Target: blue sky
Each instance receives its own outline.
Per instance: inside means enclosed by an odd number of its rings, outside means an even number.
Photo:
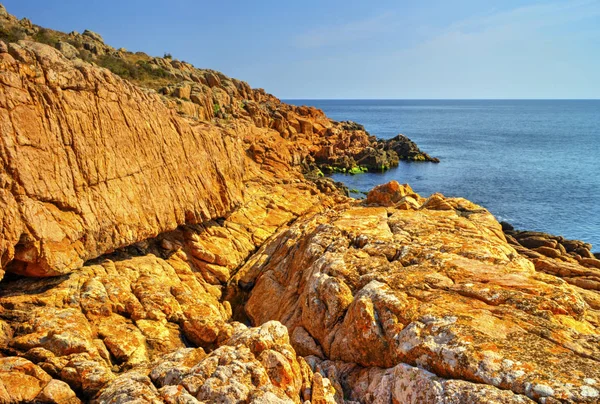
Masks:
[[[200,67],[212,68],[248,82],[254,87],[261,87],[282,98],[600,98],[600,0],[514,1],[459,0],[401,1],[380,0],[376,2],[346,0],[286,2],[282,1],[102,0],[0,0],[11,13],[19,17],[28,17],[36,24],[68,32],[89,29],[100,33],[109,45],[161,56],[166,52]]]

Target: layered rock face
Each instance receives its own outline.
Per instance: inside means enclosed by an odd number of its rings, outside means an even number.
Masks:
[[[62,274],[81,266],[84,261],[116,248],[157,235],[185,223],[198,223],[224,216],[241,202],[244,164],[241,139],[206,125],[192,125],[167,108],[157,95],[146,93],[113,75],[86,64],[68,61],[58,52],[42,44],[23,42],[8,45],[8,53],[0,53],[1,80],[3,84],[0,105],[2,128],[2,199],[4,203],[1,250],[2,266],[13,272],[35,276],[52,276]],[[186,184],[175,193],[174,184]]]
[[[109,47],[95,32],[61,34],[13,17],[0,8],[0,68],[0,261],[6,276],[0,282],[0,402],[77,403],[81,402],[250,403],[521,403],[596,402],[600,401],[598,263],[585,244],[543,234],[505,229],[483,208],[464,200],[435,194],[425,199],[406,186],[393,182],[378,186],[362,201],[350,199],[318,170],[386,169],[399,159],[432,160],[402,136],[382,143],[354,123],[332,121],[316,108],[290,106],[240,81],[169,58],[154,58]]]

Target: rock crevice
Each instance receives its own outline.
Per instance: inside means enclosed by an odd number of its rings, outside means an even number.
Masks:
[[[323,177],[323,170],[355,173],[390,168],[400,160],[435,161],[402,135],[385,142],[372,137],[357,123],[332,121],[316,108],[290,106],[259,89],[214,71],[199,69],[170,57],[155,58],[110,47],[94,32],[64,34],[12,17],[0,5],[0,266],[11,274],[0,281],[0,401],[58,403],[103,402],[394,403],[519,403],[596,402],[600,399],[599,262],[586,244],[536,232],[516,232],[470,201],[435,194],[425,198],[395,181],[374,188],[362,202],[346,197],[347,189]]]

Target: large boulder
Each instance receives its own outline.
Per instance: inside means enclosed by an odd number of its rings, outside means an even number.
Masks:
[[[325,358],[365,367],[390,369],[402,364],[420,367],[445,380],[442,384],[452,388],[456,397],[480,397],[478,403],[488,394],[502,400],[500,390],[509,390],[512,402],[525,402],[523,395],[537,401],[560,400],[571,402],[595,402],[600,392],[594,384],[600,379],[600,350],[596,344],[598,311],[587,304],[583,294],[559,278],[538,272],[530,261],[520,256],[506,241],[500,224],[484,209],[462,199],[445,198],[438,194],[433,201],[417,210],[404,210],[386,207],[341,206],[336,210],[301,220],[259,251],[257,255],[269,258],[248,261],[234,279],[254,284],[245,310],[254,324],[276,319],[287,326],[302,352],[322,352]],[[348,395],[364,384],[342,383]],[[415,385],[404,393],[416,397]],[[443,402],[441,398],[430,398],[424,402]],[[487,393],[479,385],[489,386],[493,392]],[[471,383],[450,383],[460,379]]]
[[[67,42],[61,41],[59,41],[56,46],[59,51],[68,59],[75,59],[80,56],[79,55],[79,51],[74,46]]]

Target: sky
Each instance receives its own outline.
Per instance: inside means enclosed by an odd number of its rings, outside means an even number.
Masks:
[[[215,69],[267,91],[283,99],[493,99],[497,98],[558,99],[600,98],[600,0],[500,1],[477,0],[369,1],[339,0],[269,1],[133,0],[0,0],[11,14],[28,18],[35,24],[67,32],[88,29],[100,33],[109,45],[160,56],[167,52],[198,67]]]

